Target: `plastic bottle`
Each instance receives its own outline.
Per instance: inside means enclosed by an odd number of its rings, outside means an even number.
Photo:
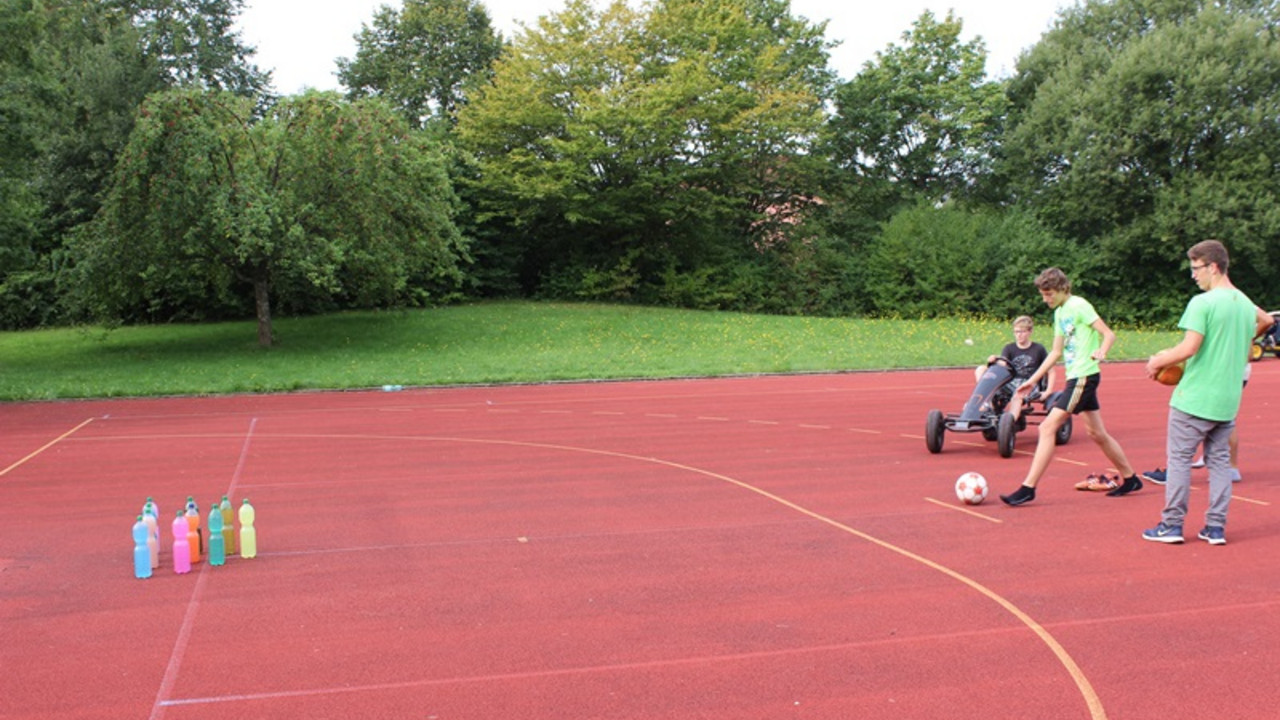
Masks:
[[[150,537],[150,530],[144,521],[143,516],[138,514],[137,519],[132,528],[132,534],[134,542],[134,570],[136,578],[143,579],[151,577],[152,573],[151,559],[148,544]]]
[[[198,562],[202,556],[207,555],[201,524],[201,517],[198,508],[198,506],[193,497],[189,496],[186,505],[186,514],[196,535],[196,540],[192,547],[192,556],[193,562]]]
[[[387,384],[382,386],[383,392],[397,392],[403,389],[403,385],[393,384]]]
[[[180,574],[190,572],[191,568],[189,537],[190,527],[183,511],[179,509],[172,524],[173,542],[172,553],[175,572]]]
[[[232,555],[238,552],[236,540],[236,535],[234,527],[234,511],[228,496],[224,495],[219,505],[222,519],[224,546],[225,554]]]
[[[147,543],[150,557],[150,563],[153,570],[159,567],[159,525],[158,518],[155,514],[155,509],[153,504],[149,503],[144,506],[144,512],[142,518],[148,529]]]
[[[256,528],[254,527],[255,513],[254,508],[246,497],[239,510],[240,532],[240,557],[245,558],[254,558],[256,554]]]
[[[202,555],[200,537],[199,533],[200,529],[200,519],[198,510],[196,510],[194,501],[189,499],[184,515],[189,527],[187,539],[189,546],[190,561],[194,564],[200,562]]]
[[[208,518],[209,543],[208,550],[208,560],[211,566],[222,566],[225,562],[225,552],[224,539],[222,531],[222,517],[218,503],[211,503]]]

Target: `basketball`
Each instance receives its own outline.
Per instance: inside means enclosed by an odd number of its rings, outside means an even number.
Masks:
[[[957,479],[955,486],[955,491],[959,500],[968,505],[977,505],[982,503],[986,498],[989,492],[987,480],[981,474],[974,472],[966,472]]]
[[[1158,371],[1155,375],[1155,380],[1160,383],[1169,386],[1177,385],[1183,375],[1184,369],[1184,363],[1178,363],[1176,364],[1167,366]]]

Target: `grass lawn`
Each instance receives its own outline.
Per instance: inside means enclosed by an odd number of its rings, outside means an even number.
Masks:
[[[594,379],[689,377],[976,365],[1012,338],[1007,321],[975,319],[902,320],[787,317],[596,304],[520,302],[481,303],[413,311],[354,312],[306,318],[282,318],[275,321],[276,346],[265,351],[257,345],[254,321],[133,327],[59,329],[0,333],[0,400],[16,400],[366,388],[391,384],[409,386],[535,382]],[[1177,342],[1177,332],[1120,329],[1110,360],[1140,359]],[[1048,308],[1039,308],[1035,338],[1049,347],[1051,341]]]

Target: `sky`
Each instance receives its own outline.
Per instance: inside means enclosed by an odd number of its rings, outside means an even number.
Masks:
[[[828,20],[826,39],[842,43],[831,52],[831,65],[842,80],[852,79],[865,63],[890,44],[901,44],[901,37],[924,10],[930,10],[941,20],[950,9],[964,22],[964,42],[981,35],[989,52],[987,71],[992,78],[1012,75],[1017,56],[1050,28],[1060,9],[1074,6],[1074,0],[941,0],[791,0],[792,13],[815,22]],[[257,49],[254,61],[261,69],[273,71],[275,90],[287,96],[309,87],[323,90],[340,89],[335,73],[337,57],[355,57],[355,37],[363,25],[370,23],[378,6],[402,7],[402,0],[246,0],[237,27],[244,42]],[[539,17],[561,10],[566,0],[482,0],[496,29],[509,39],[523,25],[533,25]]]

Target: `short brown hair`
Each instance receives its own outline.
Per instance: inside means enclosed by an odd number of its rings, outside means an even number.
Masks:
[[[1227,274],[1229,265],[1229,255],[1225,246],[1221,241],[1211,239],[1200,242],[1192,246],[1187,252],[1187,257],[1193,261],[1200,261],[1207,264],[1215,264],[1223,275]]]
[[[1042,271],[1037,277],[1035,281],[1036,286],[1040,291],[1051,290],[1057,290],[1069,292],[1071,288],[1071,283],[1069,279],[1063,271],[1056,267],[1051,267]]]

